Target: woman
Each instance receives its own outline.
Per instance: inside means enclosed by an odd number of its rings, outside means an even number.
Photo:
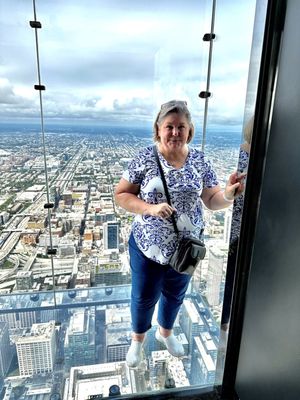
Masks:
[[[173,100],[162,105],[154,125],[154,138],[170,194],[172,207],[167,202],[152,146],[142,149],[136,157],[132,160],[116,188],[115,193],[116,202],[125,209],[136,214],[129,241],[130,264],[132,275],[131,312],[133,333],[132,340],[126,359],[128,366],[135,367],[140,363],[142,356],[142,347],[146,333],[150,328],[155,306],[159,299],[158,318],[159,327],[156,333],[156,339],[165,345],[170,354],[179,357],[184,355],[184,350],[171,331],[190,280],[190,276],[177,273],[168,264],[178,241],[170,216],[174,213],[180,234],[184,236],[192,236],[199,239],[203,231],[204,225],[202,210],[202,201],[211,211],[227,207],[233,203],[235,192],[237,196],[244,190],[235,172],[231,175],[224,191],[220,188],[215,173],[201,151],[189,148],[188,143],[193,139],[194,129],[186,102]]]
[[[221,329],[226,332],[228,330],[231,307],[232,295],[234,281],[236,260],[238,244],[240,232],[241,222],[244,200],[244,193],[236,197],[234,203],[233,208],[230,241],[228,256],[227,268],[225,286],[223,304],[221,323]],[[248,167],[254,120],[254,116],[249,119],[249,120],[245,126],[244,131],[244,141],[240,147],[238,166],[239,174],[245,178]]]

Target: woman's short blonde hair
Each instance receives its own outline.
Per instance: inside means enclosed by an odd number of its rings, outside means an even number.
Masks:
[[[249,144],[251,144],[253,130],[254,120],[254,116],[252,116],[248,121],[245,126],[244,129],[244,140]]]
[[[188,138],[186,143],[190,143],[194,135],[194,126],[191,119],[191,115],[187,107],[187,102],[179,100],[172,100],[168,102],[161,105],[161,109],[158,113],[154,123],[153,132],[154,133],[153,138],[155,142],[159,141],[158,131],[165,118],[171,113],[176,113],[185,116],[189,124],[190,129]]]

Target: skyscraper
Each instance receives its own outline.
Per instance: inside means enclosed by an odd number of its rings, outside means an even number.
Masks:
[[[70,378],[66,382],[64,390],[64,400],[96,399],[109,397],[110,388],[114,385],[116,385],[120,388],[122,395],[132,394],[132,384],[129,375],[129,370],[125,362],[118,362],[114,363],[110,363],[90,365],[82,365],[78,367],[72,367],[70,370]]]
[[[7,313],[0,314],[0,321],[3,321],[8,323],[8,327],[9,329],[22,328],[29,328],[33,325],[32,324],[36,323],[36,311],[21,311],[23,312]]]
[[[65,343],[65,363],[67,367],[70,367],[82,365],[89,365],[95,363],[95,317],[89,310],[81,309],[77,309],[70,318],[70,322],[66,332]]]
[[[22,336],[18,337],[15,341],[17,352],[20,376],[28,376],[36,374],[47,373],[52,372],[53,368],[56,347],[55,342],[55,321],[51,321],[48,323],[33,324],[32,328],[27,330]]]
[[[130,279],[131,279],[129,274],[125,272],[121,262],[117,261],[110,261],[105,262],[99,262],[95,269],[94,279],[96,286],[100,285],[103,286],[103,284],[110,286],[121,285],[130,283]]]
[[[209,247],[209,259],[207,279],[207,297],[206,295],[208,301],[211,306],[215,306],[220,304],[220,292],[221,288],[222,276],[224,261],[224,252],[219,249],[215,247]]]
[[[213,384],[215,377],[215,364],[213,359],[207,351],[203,345],[199,337],[194,337],[194,350],[192,356],[191,381],[192,384]]]
[[[197,310],[193,302],[189,299],[185,299],[182,306],[180,316],[180,324],[183,331],[188,341],[189,345],[189,352],[191,355],[192,351],[193,341],[193,337],[197,336],[206,329],[205,323],[200,315]]]
[[[106,339],[107,361],[108,362],[124,361],[128,350],[130,345],[131,337],[131,330],[130,313],[129,308],[111,308],[105,310]]]
[[[172,379],[174,383],[174,387],[183,387],[189,385],[189,381],[186,375],[182,361],[173,356],[166,350],[161,350],[159,351],[153,351],[149,362],[150,366],[150,376],[152,387],[159,390],[164,388],[168,379]]]
[[[109,221],[103,224],[104,230],[104,249],[107,250],[119,250],[119,222],[115,221]]]

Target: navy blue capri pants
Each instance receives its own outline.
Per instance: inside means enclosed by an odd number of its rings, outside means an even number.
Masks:
[[[151,328],[151,322],[156,303],[159,301],[158,316],[158,324],[163,328],[168,329],[172,329],[180,307],[183,302],[186,291],[191,278],[191,275],[180,274],[168,265],[162,265],[146,257],[138,248],[132,234],[130,234],[129,243],[130,264],[132,277],[131,300],[131,310],[132,326],[133,332],[140,334],[145,332]]]

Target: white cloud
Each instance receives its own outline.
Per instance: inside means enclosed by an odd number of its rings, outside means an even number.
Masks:
[[[171,98],[187,98],[195,117],[200,118],[203,112],[203,101],[198,98],[198,93],[205,88],[205,77],[207,65],[208,43],[202,42],[202,37],[210,25],[210,2],[173,0],[171,7],[169,0],[154,0],[150,2],[131,0],[104,0],[100,2],[95,0],[55,0],[37,1],[37,15],[43,27],[39,32],[40,59],[42,83],[48,88],[43,94],[44,112],[45,118],[92,119],[109,121],[151,121],[159,104]],[[216,122],[232,117],[232,122],[241,123],[244,105],[252,31],[253,1],[233,1],[218,2],[216,22],[217,39],[214,45],[211,88],[213,92],[209,112]],[[30,117],[38,115],[38,93],[32,88],[37,81],[34,34],[28,22],[33,16],[31,2],[21,2],[17,0],[0,0],[0,34],[3,39],[0,45],[0,114],[2,118]],[[12,10],[15,18],[10,18]]]

